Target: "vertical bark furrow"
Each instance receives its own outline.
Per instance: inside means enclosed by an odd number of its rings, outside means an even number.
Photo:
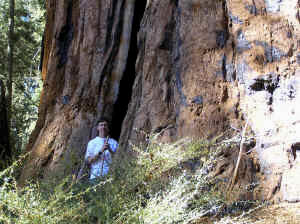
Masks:
[[[58,39],[58,51],[57,53],[59,58],[58,61],[59,61],[57,67],[60,68],[66,64],[68,57],[68,50],[70,46],[71,42],[73,38],[73,34],[74,30],[72,22],[72,12],[73,4],[72,0],[71,0],[67,8],[66,24],[63,26],[59,34]]]

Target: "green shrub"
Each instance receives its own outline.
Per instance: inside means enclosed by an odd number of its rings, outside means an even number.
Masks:
[[[59,183],[32,183],[23,188],[18,188],[13,173],[16,163],[11,167],[0,174],[0,223],[30,224],[35,223],[42,224],[79,223],[113,223],[117,224],[134,223],[189,223],[204,216],[220,214],[226,205],[221,193],[214,189],[215,180],[209,174],[217,161],[217,154],[225,146],[202,140],[183,139],[172,144],[166,144],[156,143],[155,136],[151,136],[149,145],[145,147],[133,147],[133,153],[120,152],[114,159],[109,175],[99,180],[97,184],[90,184],[86,182],[77,183],[74,177],[67,177]],[[190,168],[186,168],[188,164]]]

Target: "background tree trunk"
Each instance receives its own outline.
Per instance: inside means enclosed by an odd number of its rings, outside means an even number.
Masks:
[[[12,102],[13,86],[12,88],[13,82],[14,62],[14,29],[15,23],[14,19],[15,13],[15,0],[10,0],[9,3],[9,9],[10,11],[9,16],[10,14],[9,20],[9,24],[8,43],[8,77],[7,86],[8,90],[7,103],[7,111],[8,117],[7,115],[8,125],[8,129],[10,133],[11,125],[11,120],[12,106]]]
[[[10,148],[9,141],[9,131],[8,126],[6,101],[5,92],[5,87],[1,79],[0,82],[0,134],[1,132],[0,139],[0,170],[1,170],[7,167],[7,166],[10,162],[12,155]]]

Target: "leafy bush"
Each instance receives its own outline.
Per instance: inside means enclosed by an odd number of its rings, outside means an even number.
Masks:
[[[17,161],[9,168],[0,173],[0,184],[1,182],[0,191],[0,223],[33,224],[50,223],[48,224],[63,223],[79,223],[85,220],[85,208],[83,202],[83,196],[101,185],[101,183],[92,187],[90,186],[84,189],[78,191],[74,185],[74,181],[70,180],[70,178],[65,178],[61,183],[56,186],[52,185],[50,191],[50,186],[43,185],[38,183],[31,183],[22,188],[18,187],[17,182],[13,174],[15,168],[18,167],[20,161]]]
[[[214,188],[215,181],[209,174],[217,161],[217,155],[224,145],[201,140],[183,139],[172,144],[155,143],[155,136],[152,136],[147,147],[133,147],[133,152],[121,152],[114,159],[110,174],[103,178],[98,180],[97,184],[84,183],[77,183],[75,178],[68,177],[59,183],[32,183],[23,188],[18,188],[17,183],[13,176],[13,169],[17,166],[16,163],[11,167],[0,174],[1,185],[0,190],[0,223],[14,223],[18,224],[29,223],[113,223],[152,223],[190,223],[204,216],[221,214],[226,205],[221,193]]]

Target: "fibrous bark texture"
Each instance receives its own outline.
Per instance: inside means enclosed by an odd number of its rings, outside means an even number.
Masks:
[[[300,48],[299,2],[295,0],[185,0],[148,0],[138,35],[138,56],[136,62],[136,77],[133,87],[128,86],[133,92],[126,116],[122,126],[120,141],[121,149],[129,149],[129,141],[136,143],[146,141],[145,133],[160,133],[158,140],[168,142],[186,136],[210,138],[230,129],[242,130],[244,120],[248,119],[256,141],[256,150],[267,188],[262,197],[268,198],[278,191],[281,199],[293,201],[300,200],[299,193],[295,194],[300,185],[297,170],[299,170],[300,129],[299,114]],[[39,120],[28,147],[32,152],[31,158],[27,164],[22,176],[26,180],[38,166],[41,175],[46,176],[59,168],[68,174],[67,165],[71,163],[73,153],[77,156],[83,153],[90,134],[90,130],[99,116],[112,114],[118,94],[120,80],[124,72],[130,38],[134,1],[96,0],[84,1],[77,0],[61,1],[49,0],[47,4],[48,18],[45,35],[45,51],[43,68],[44,88],[41,100]]]
[[[202,0],[179,1],[171,0],[150,0],[139,31],[139,53],[136,67],[137,75],[132,98],[122,131],[121,140],[122,145],[128,145],[128,140],[135,142],[143,141],[145,132],[160,132],[160,141],[170,141],[184,136],[207,137],[215,136],[229,129],[241,130],[247,118],[256,139],[256,146],[253,152],[257,152],[265,182],[263,197],[270,198],[278,191],[281,199],[295,201],[300,200],[299,193],[295,194],[296,189],[300,189],[300,184],[297,172],[300,168],[297,158],[299,148],[300,125],[298,116],[299,108],[300,55],[299,4],[297,0],[274,1],[270,0],[222,0],[218,1]]]
[[[39,111],[39,116],[36,127],[31,136],[27,149],[31,153],[26,163],[21,176],[21,183],[32,177],[45,177],[54,175],[63,176],[72,172],[79,166],[79,158],[83,158],[87,142],[92,135],[91,131],[100,117],[105,116],[110,118],[113,111],[114,104],[118,96],[119,84],[125,68],[130,41],[131,27],[134,8],[134,0],[128,0],[47,0],[47,21],[45,33],[44,56],[42,73],[44,82]]]
[[[224,77],[224,58],[230,58],[231,46],[227,44],[229,36],[228,25],[228,19],[225,9],[225,1],[150,1],[142,22],[138,41],[139,53],[136,65],[137,76],[132,99],[125,122],[128,126],[123,126],[121,141],[126,144],[128,139],[135,141],[143,140],[143,133],[151,131],[158,132],[163,131],[161,140],[170,141],[184,136],[205,137],[211,137],[225,130],[232,116],[234,120],[237,100],[229,96],[228,87],[232,83],[226,82],[225,78],[232,79],[234,77]]]

